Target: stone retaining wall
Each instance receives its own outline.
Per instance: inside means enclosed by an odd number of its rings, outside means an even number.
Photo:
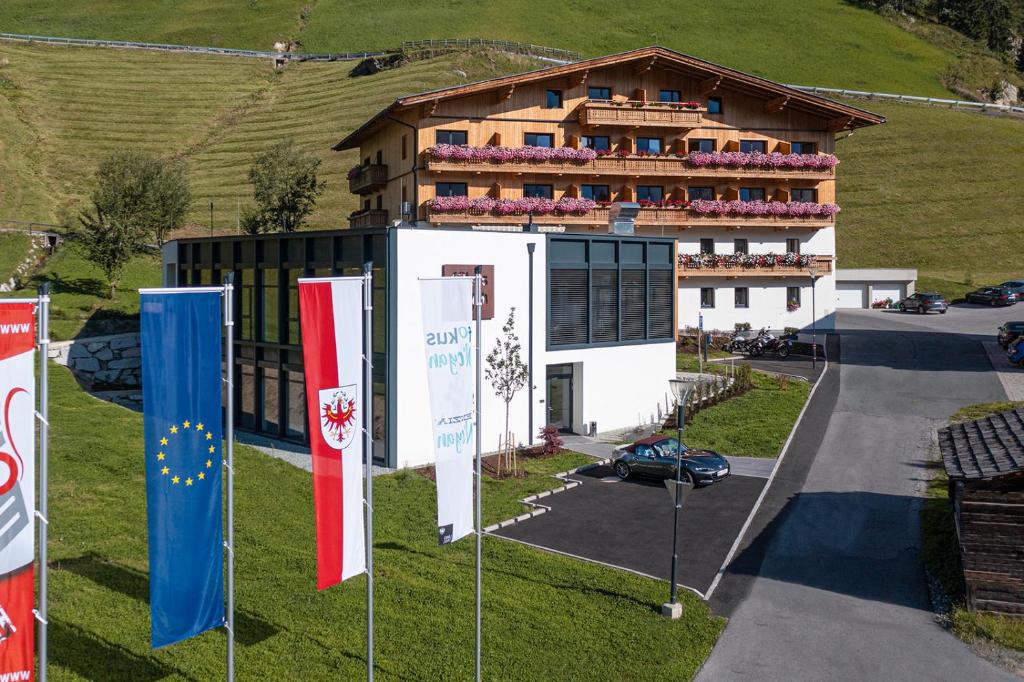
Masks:
[[[138,332],[125,334],[76,339],[71,341],[51,343],[49,350],[49,357],[57,362],[70,368],[80,382],[90,391],[122,390],[137,389],[141,386],[141,350]]]

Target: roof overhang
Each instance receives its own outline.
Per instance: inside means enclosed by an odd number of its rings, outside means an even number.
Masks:
[[[829,129],[835,132],[884,123],[883,116],[811,93],[801,91],[773,81],[725,67],[662,47],[655,46],[548,68],[420,93],[400,98],[370,119],[334,146],[338,151],[357,147],[367,137],[387,121],[392,114],[421,105],[431,105],[439,102],[498,90],[635,62],[645,70],[656,68],[676,71],[689,77],[704,79],[708,88],[733,89],[764,97],[767,106],[778,110],[783,107],[821,117],[827,120]]]

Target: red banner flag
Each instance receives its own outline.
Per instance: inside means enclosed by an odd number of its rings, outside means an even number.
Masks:
[[[300,280],[298,287],[310,442],[312,454],[317,551],[317,587],[323,589],[366,571],[365,535],[361,468],[363,464],[363,358],[362,321],[363,277]]]
[[[34,636],[34,529],[33,514],[35,506],[34,430],[35,396],[34,365],[34,303],[0,303],[0,679],[31,680],[33,672]]]

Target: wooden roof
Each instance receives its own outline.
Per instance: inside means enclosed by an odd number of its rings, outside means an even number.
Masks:
[[[855,128],[884,123],[885,117],[817,95],[800,91],[772,81],[745,73],[658,46],[654,46],[631,51],[533,71],[420,93],[400,98],[361,126],[333,147],[336,151],[354,148],[386,121],[389,114],[423,104],[479,94],[511,87],[634,62],[644,63],[644,68],[659,68],[678,72],[692,78],[713,79],[718,86],[764,97],[768,100],[785,98],[785,106],[828,119],[831,127],[837,130]]]
[[[938,431],[938,438],[945,469],[950,479],[967,480],[985,480],[1024,472],[1024,407],[975,420],[949,426]]]

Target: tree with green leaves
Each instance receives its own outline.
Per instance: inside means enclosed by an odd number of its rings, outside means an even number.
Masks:
[[[94,206],[89,210],[83,211],[79,217],[80,227],[76,234],[77,238],[75,244],[82,249],[87,258],[101,269],[109,283],[109,297],[114,298],[124,268],[134,255],[141,251],[149,234],[135,221],[121,217],[109,215],[100,206]]]
[[[167,233],[183,224],[192,201],[186,165],[181,160],[161,158],[150,153],[138,150],[124,150],[110,154],[100,162],[96,175],[96,186],[91,195],[93,219],[101,215],[107,220],[132,225],[133,231],[140,230],[161,246]]]
[[[516,393],[526,385],[529,377],[529,370],[521,357],[521,345],[515,330],[515,308],[511,307],[508,317],[502,328],[502,335],[497,339],[495,347],[486,358],[485,378],[490,382],[496,394],[505,404],[505,464],[508,469],[510,455],[514,457],[509,430],[509,418],[510,404]]]
[[[248,174],[249,179],[252,184],[255,207],[247,210],[242,220],[243,228],[249,234],[279,231],[288,232],[297,230],[315,207],[317,198],[324,190],[325,183],[317,179],[317,172],[321,163],[320,159],[299,149],[291,139],[284,139],[255,157]]]

